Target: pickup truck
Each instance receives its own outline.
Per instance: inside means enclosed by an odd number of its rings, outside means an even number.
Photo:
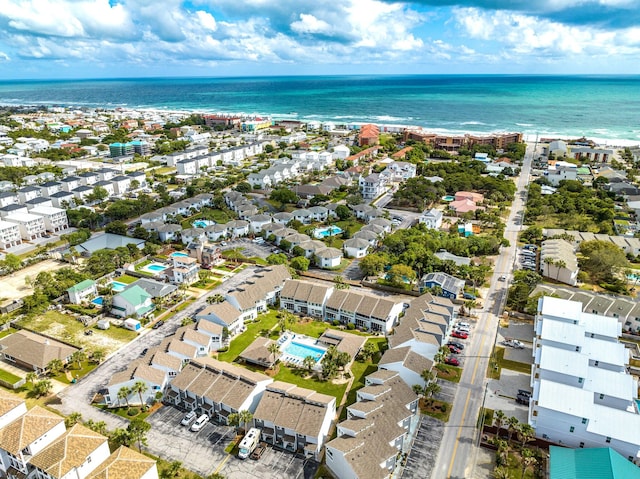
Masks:
[[[267,447],[267,445],[264,441],[258,444],[258,445],[252,453],[251,452],[250,458],[254,460],[258,460],[262,456],[265,451]]]

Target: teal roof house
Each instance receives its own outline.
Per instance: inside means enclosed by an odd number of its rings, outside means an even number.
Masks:
[[[143,317],[155,309],[155,306],[152,302],[152,296],[140,286],[133,285],[113,297],[112,308],[111,312],[116,316],[123,317],[134,317],[138,318]]]
[[[550,479],[640,479],[640,468],[610,448],[587,448],[571,449],[554,446],[550,446]]]
[[[74,304],[80,304],[91,299],[97,295],[97,289],[95,281],[87,279],[67,289],[67,293],[69,298],[69,301]]]

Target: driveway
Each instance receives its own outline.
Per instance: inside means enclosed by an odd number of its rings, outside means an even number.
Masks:
[[[77,383],[68,387],[58,394],[62,404],[52,406],[63,414],[68,415],[74,412],[80,412],[84,420],[105,421],[109,430],[126,426],[128,422],[120,417],[91,406],[91,402],[95,394],[106,386],[110,379],[115,373],[125,369],[129,364],[139,357],[143,349],[157,346],[164,338],[173,334],[180,326],[183,318],[191,317],[201,308],[206,305],[206,299],[212,295],[225,292],[233,288],[254,274],[256,267],[247,267],[216,288],[206,293],[183,310],[166,319],[164,324],[159,329],[152,329],[144,328],[142,333],[134,340],[107,358],[105,362],[84,377]]]
[[[268,447],[260,459],[256,461],[250,459],[246,460],[241,460],[235,456],[231,456],[220,471],[227,479],[243,479],[247,478],[258,479],[313,479],[319,466],[317,462],[310,460],[305,460],[303,456],[293,454]]]
[[[529,374],[521,373],[503,368],[501,371],[501,376],[499,380],[488,380],[485,402],[485,407],[495,411],[502,410],[507,417],[515,416],[521,422],[527,422],[528,411],[528,407],[517,403],[515,399],[519,389],[531,390],[530,383],[531,378]]]

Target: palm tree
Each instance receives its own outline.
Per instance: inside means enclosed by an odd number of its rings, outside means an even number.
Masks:
[[[436,379],[436,374],[432,371],[428,369],[424,369],[421,373],[421,378],[423,379],[425,388],[430,383]]]
[[[33,385],[38,378],[38,374],[34,371],[30,371],[32,372],[27,373],[25,377],[25,380]]]
[[[497,431],[496,432],[497,436],[499,436],[503,425],[505,424],[506,417],[505,413],[501,410],[497,410],[494,414],[494,423],[496,427]]]
[[[548,256],[543,259],[544,264],[547,266],[547,276],[549,276],[550,270],[550,265],[553,265],[555,262],[556,261],[552,258]]]
[[[64,368],[64,363],[59,359],[53,359],[47,364],[47,368],[51,375],[55,375],[61,372]]]
[[[416,395],[421,396],[425,395],[424,394],[424,389],[421,385],[417,384],[412,385],[412,389]]]
[[[82,364],[82,362],[86,360],[86,353],[82,350],[76,350],[72,355],[70,359],[71,362],[75,362],[77,364],[77,368],[81,370]]]
[[[512,437],[515,432],[517,432],[518,426],[519,426],[519,422],[517,418],[513,416],[512,416],[507,420],[508,432],[508,442],[511,442]]]
[[[272,365],[275,365],[276,360],[278,355],[280,351],[280,349],[277,343],[273,342],[272,342],[267,348],[273,359],[272,361]]]
[[[522,468],[521,479],[524,479],[526,471],[529,467],[533,466],[537,461],[534,456],[533,451],[527,448],[523,448],[520,453],[522,457]]]
[[[493,479],[511,479],[511,476],[508,469],[503,466],[497,466],[492,473],[492,475]]]
[[[70,428],[74,425],[82,421],[82,417],[81,413],[77,412],[74,412],[65,418],[65,426],[66,428]]]
[[[135,382],[131,388],[131,392],[133,393],[137,393],[139,395],[140,403],[144,410],[145,406],[142,395],[148,390],[148,388],[147,384],[143,381],[139,380]]]
[[[311,356],[306,356],[303,360],[303,365],[307,370],[310,374],[316,362],[315,359]]]
[[[520,441],[523,448],[527,443],[533,439],[535,435],[535,431],[532,426],[527,423],[522,423],[519,427],[517,431],[517,435]]]
[[[558,281],[559,277],[559,274],[561,269],[566,267],[567,265],[565,261],[561,259],[556,261],[554,263],[557,269],[556,277],[556,281]]]
[[[126,386],[124,386],[119,389],[117,395],[119,402],[119,403],[124,399],[126,403],[127,407],[129,407],[129,405],[128,398],[131,393],[132,392],[130,388]]]
[[[441,386],[436,383],[438,382],[431,382],[425,386],[424,390],[424,394],[425,398],[427,398],[430,404],[432,403],[432,397],[436,394],[438,394],[441,390]]]
[[[105,352],[101,349],[97,349],[92,352],[91,357],[92,362],[99,364],[101,363],[105,356]]]
[[[238,418],[241,425],[242,423],[245,434],[246,434],[247,430],[246,426],[249,423],[253,420],[253,414],[248,410],[240,410],[238,414]]]
[[[34,384],[33,390],[37,397],[45,396],[50,393],[53,388],[52,382],[48,379],[43,379]]]

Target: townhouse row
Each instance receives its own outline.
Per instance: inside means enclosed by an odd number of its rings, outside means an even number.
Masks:
[[[122,445],[111,453],[107,437],[95,432],[79,423],[66,429],[64,418],[39,406],[28,409],[24,400],[15,395],[0,391],[0,473],[9,479],[101,479],[113,477],[123,477],[126,470],[126,479],[159,479],[156,461]]]

